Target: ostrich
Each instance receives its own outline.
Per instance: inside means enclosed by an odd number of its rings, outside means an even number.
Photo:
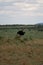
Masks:
[[[16,39],[19,39],[25,34],[24,29],[22,29],[18,31],[16,37]]]
[[[21,36],[22,36],[26,33],[22,30],[21,30],[16,33]]]

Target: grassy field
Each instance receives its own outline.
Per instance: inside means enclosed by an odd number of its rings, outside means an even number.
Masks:
[[[20,38],[17,37],[17,31],[20,29],[0,29],[0,65],[43,65],[43,31],[41,32],[42,31],[33,30],[29,31],[28,29],[24,29],[25,33],[25,35]]]

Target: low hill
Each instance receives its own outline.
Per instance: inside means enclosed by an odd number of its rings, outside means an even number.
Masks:
[[[43,23],[38,23],[35,25],[43,25]]]

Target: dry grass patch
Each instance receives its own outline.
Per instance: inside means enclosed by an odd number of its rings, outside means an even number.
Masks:
[[[3,41],[1,41],[2,44],[0,46],[0,65],[39,65],[43,64],[43,49],[42,51],[43,47],[42,44],[43,46],[43,39],[37,39],[33,40],[29,41],[31,40],[25,42],[25,45],[23,41],[22,43],[19,39],[18,42],[16,41],[18,40],[12,39],[5,39],[4,37]],[[9,40],[9,42],[7,41]],[[15,43],[19,43],[17,44]]]

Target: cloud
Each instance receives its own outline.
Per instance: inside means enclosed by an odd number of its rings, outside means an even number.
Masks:
[[[0,2],[24,2],[26,0],[0,0]]]
[[[11,2],[15,0],[13,0],[0,0],[0,2]]]
[[[38,3],[43,3],[43,0],[37,0]]]
[[[30,5],[23,8],[21,9],[25,11],[30,11],[28,10],[32,11],[37,10],[38,6],[37,5],[29,4]]]
[[[15,14],[15,12],[10,10],[0,10],[0,14],[6,14],[8,15],[13,14],[11,15]]]
[[[43,12],[41,13],[40,11],[42,10],[43,7],[41,8],[39,3],[39,1],[41,1],[42,2],[42,0],[31,0],[32,3],[29,3],[30,2],[30,0],[0,0],[0,3],[2,1],[2,2],[12,2],[11,4],[9,4],[7,3],[7,5],[3,6],[3,8],[2,7],[0,7],[0,14],[5,14],[9,16],[14,16],[15,17],[15,16],[43,16]],[[33,4],[33,2],[38,2]],[[14,1],[14,2],[13,2]],[[15,1],[16,1],[16,2]],[[1,8],[2,8],[2,9]],[[36,11],[37,11],[37,12]],[[39,12],[39,13],[38,13]]]
[[[43,0],[0,0],[0,18],[1,22],[4,22],[9,23],[10,21],[11,25],[13,23],[23,23],[21,24],[26,23],[24,24],[30,23],[34,23],[36,20],[36,22],[41,21],[43,21]]]
[[[43,16],[43,13],[36,13],[35,16]]]
[[[18,2],[20,3],[17,2],[15,3],[11,3],[9,6],[9,4],[5,6],[3,6],[3,9],[8,10],[14,10],[17,11],[15,10],[20,11],[33,11],[38,9],[39,5],[40,4],[34,4],[23,2]]]
[[[31,12],[25,12],[27,11],[23,12],[25,11],[20,12],[22,11],[18,11],[6,10],[0,10],[0,14],[4,14],[9,16],[7,17],[27,17],[34,16],[35,17],[40,16],[38,17],[43,16],[43,13],[39,13],[41,12],[37,13],[36,11],[36,13],[29,11]]]
[[[0,14],[4,14],[10,16],[10,17],[14,17],[18,16],[16,17],[20,16],[18,17],[22,16],[24,17],[25,16],[32,16],[33,15],[32,12],[29,12],[19,11],[7,10],[0,10]]]
[[[37,3],[38,2],[39,3],[43,3],[43,0],[0,0],[0,2],[22,2],[33,3]]]
[[[30,10],[37,10],[37,9],[39,5],[40,4],[33,4],[27,3],[23,2],[25,3],[14,3],[12,4],[18,8],[20,8],[20,9],[25,11],[25,10],[29,11]]]

